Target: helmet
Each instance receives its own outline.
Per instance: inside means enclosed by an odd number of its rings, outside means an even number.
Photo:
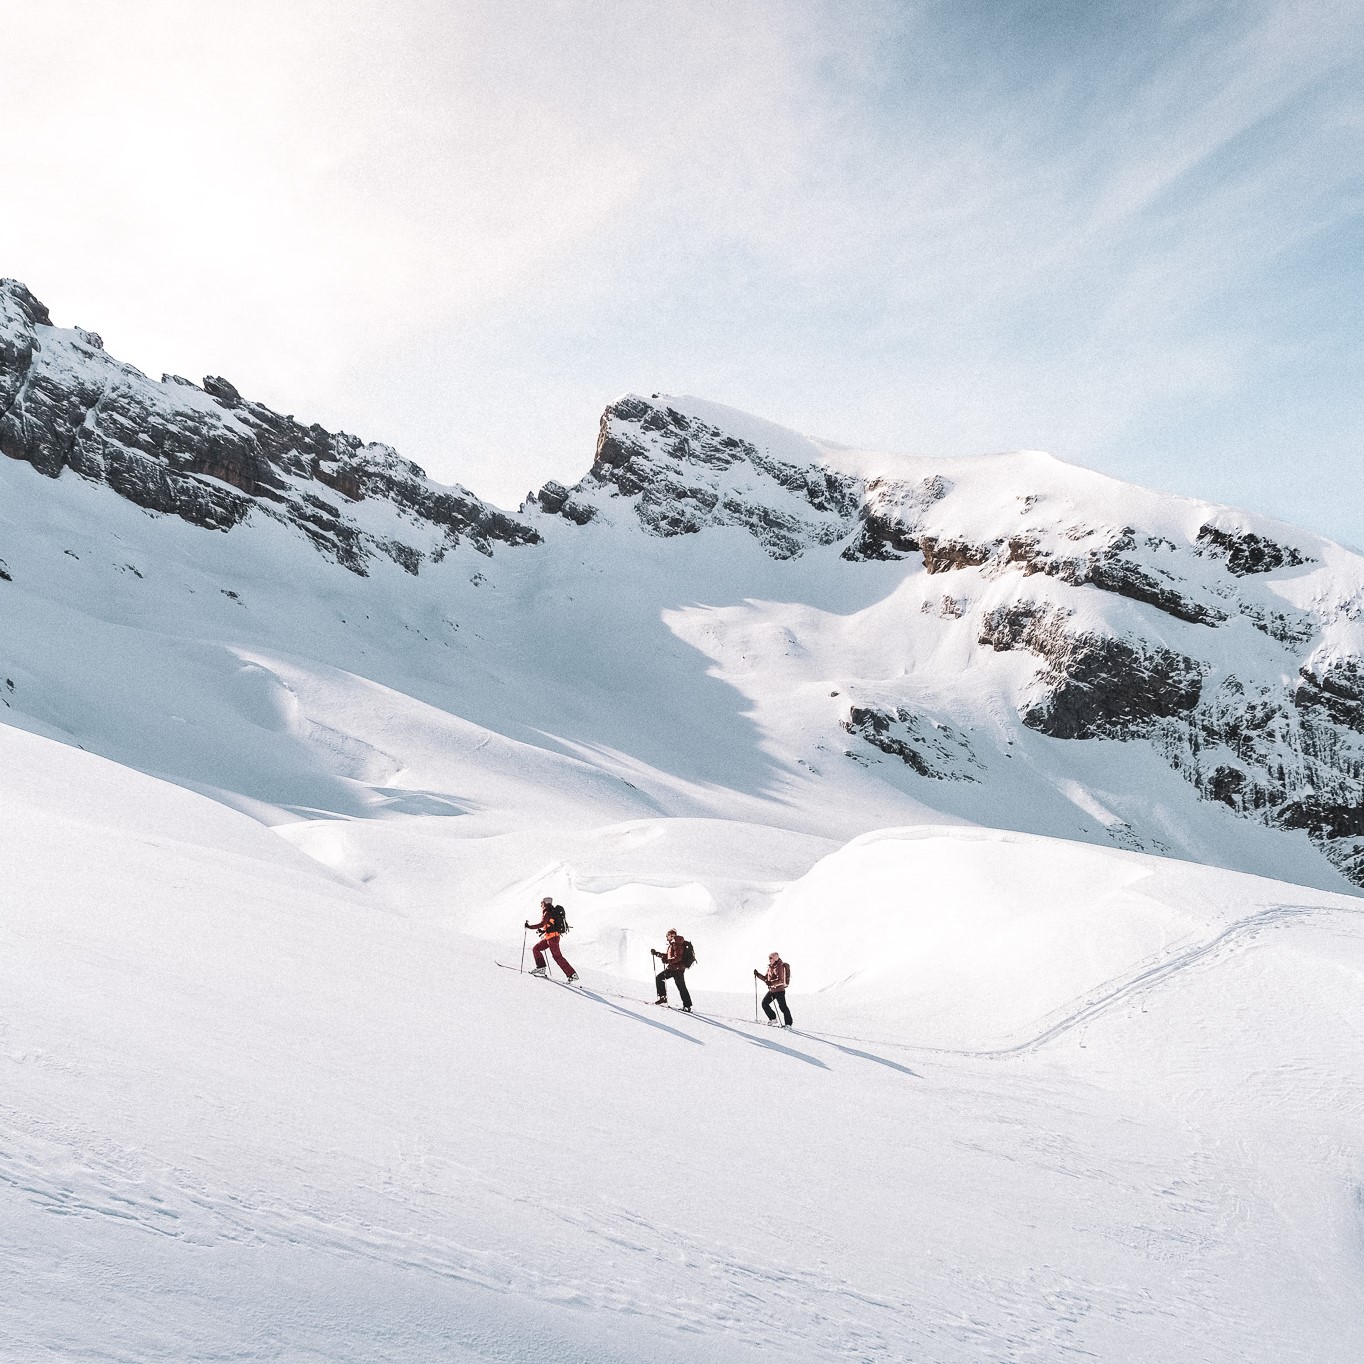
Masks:
[[[679,936],[675,929],[668,929],[666,936],[669,938],[674,938]]]
[[[553,903],[552,897],[547,896],[542,899],[540,903],[542,907],[550,907]]]
[[[780,959],[778,953],[774,951],[769,954],[769,961],[775,961]]]

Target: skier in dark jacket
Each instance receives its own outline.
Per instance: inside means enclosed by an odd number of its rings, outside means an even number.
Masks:
[[[536,967],[530,974],[545,977],[547,973],[544,957],[546,950],[550,952],[570,983],[578,981],[578,975],[561,953],[559,942],[561,931],[567,931],[565,911],[554,904],[552,898],[546,897],[541,901],[542,917],[538,924],[525,923],[525,927],[537,931],[541,938],[532,949]]]
[[[774,952],[769,955],[769,964],[766,974],[755,969],[753,975],[758,979],[765,981],[768,991],[762,1001],[762,1008],[770,1024],[776,1022],[772,1005],[774,1000],[780,1009],[784,1019],[784,1026],[792,1027],[792,1017],[786,1002],[786,991],[790,981],[790,966],[781,959],[778,953]]]
[[[671,928],[667,934],[667,952],[660,953],[655,949],[651,949],[652,956],[663,959],[664,967],[656,976],[657,998],[655,1002],[660,1005],[667,1005],[666,980],[673,979],[676,983],[683,1010],[691,1012],[692,1002],[684,977],[684,973],[694,956],[687,941]]]

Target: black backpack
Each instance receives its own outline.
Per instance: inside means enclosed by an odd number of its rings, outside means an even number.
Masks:
[[[565,908],[556,904],[551,906],[548,912],[550,931],[561,935],[567,934],[570,930],[566,917]]]
[[[682,964],[684,968],[689,968],[695,965],[696,959],[696,955],[692,943],[684,938],[682,946]]]

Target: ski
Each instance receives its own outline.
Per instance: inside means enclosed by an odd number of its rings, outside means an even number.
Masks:
[[[547,975],[545,976],[536,976],[536,978],[543,979],[551,983],[581,990],[586,988],[581,981],[570,981]],[[530,977],[536,974],[532,971],[523,971],[515,965],[494,960],[496,966]]]
[[[708,1016],[696,1010],[686,1010],[677,1004],[659,1005],[655,1002],[639,996],[629,995],[595,986],[589,987],[583,981],[572,982],[553,976],[541,977],[551,983],[584,992],[610,997],[632,1005],[658,1007],[665,1007],[673,1012],[690,1013],[703,1018]],[[522,971],[516,965],[499,961],[494,959],[494,964],[498,967],[530,977],[533,973],[529,971]]]

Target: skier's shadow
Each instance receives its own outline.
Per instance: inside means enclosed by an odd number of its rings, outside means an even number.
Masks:
[[[674,1028],[654,1018],[649,1017],[618,1005],[590,989],[578,987],[580,993],[624,1016],[661,1030],[696,1045],[705,1045],[700,1040],[679,1029]]]
[[[821,1069],[830,1069],[823,1061],[765,1038],[753,1036],[704,1015],[692,1014],[693,1019],[730,1033],[754,1045],[766,1048],[789,1056]]]
[[[889,1068],[912,1078],[919,1079],[924,1078],[918,1073],[904,1065],[879,1056],[833,1042],[823,1037],[817,1037],[817,1040],[847,1055],[870,1061]]]

